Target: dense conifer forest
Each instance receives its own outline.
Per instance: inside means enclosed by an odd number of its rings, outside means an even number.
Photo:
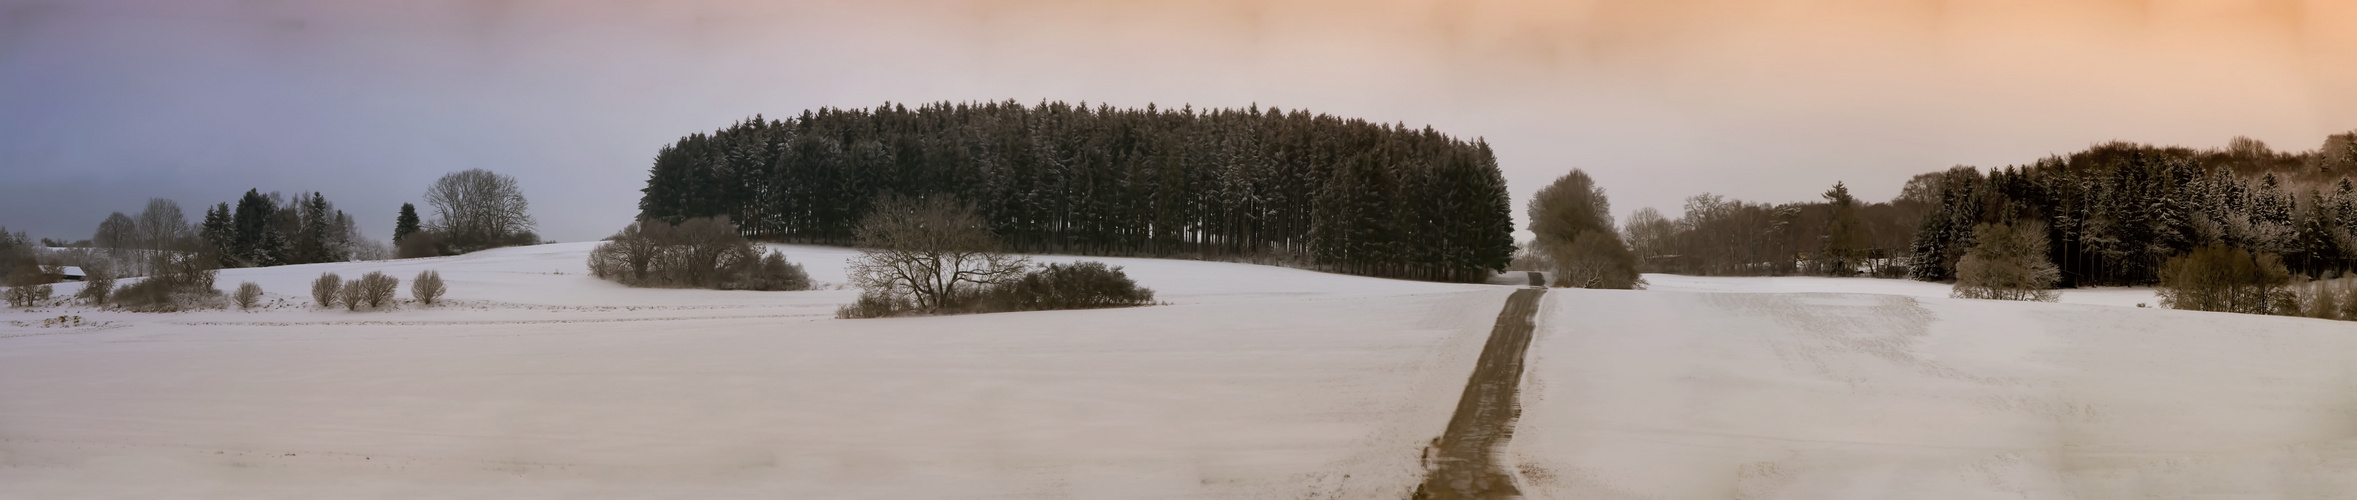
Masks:
[[[2357,225],[2357,188],[2347,176],[2357,165],[2357,133],[2332,136],[2318,151],[2277,153],[2258,141],[2238,138],[2224,150],[2202,150],[2123,143],[2100,144],[2087,150],[1987,172],[1961,168],[1919,177],[1939,201],[1912,240],[1913,277],[1929,280],[1949,279],[1976,223],[2042,222],[2048,227],[2049,256],[2061,271],[2064,286],[2155,284],[2166,260],[2204,247],[2223,246],[2279,256],[2292,272],[2325,279],[2346,273],[2357,256],[2357,241],[2349,230]]]
[[[976,205],[1011,251],[1109,255],[1146,255],[1294,262],[1352,274],[1450,281],[1478,280],[1506,266],[1514,251],[1509,194],[1489,145],[1421,129],[1277,109],[1112,108],[1051,102],[1030,105],[1008,102],[813,110],[785,120],[756,117],[707,134],[692,134],[658,151],[640,204],[641,216],[674,223],[694,217],[727,216],[748,238],[849,245],[856,224],[876,201],[887,196],[950,197]]]

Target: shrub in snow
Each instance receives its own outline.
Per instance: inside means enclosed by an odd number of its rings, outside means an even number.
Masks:
[[[629,225],[592,251],[588,263],[592,275],[633,287],[674,287],[734,290],[807,290],[811,285],[802,267],[786,261],[782,253],[761,254],[725,217],[688,219],[676,225],[649,218]]]
[[[251,282],[245,282],[240,284],[232,295],[233,301],[240,309],[250,309],[259,303],[260,299],[263,295],[263,290],[259,285]]]
[[[53,288],[47,284],[30,285],[26,284],[17,284],[9,287],[5,293],[5,298],[10,305],[16,307],[29,307],[48,300],[53,296]]]
[[[1137,306],[1153,304],[1153,292],[1136,284],[1118,267],[1111,267],[1101,262],[1086,261],[1068,265],[1051,264],[1018,277],[990,286],[982,295],[979,306],[983,312],[1082,309]]]
[[[812,284],[803,266],[787,261],[781,252],[772,251],[744,272],[735,273],[735,281],[723,283],[723,289],[788,291],[810,289]]]
[[[113,291],[115,284],[115,279],[110,269],[102,265],[85,266],[85,287],[75,295],[92,306],[104,306]]]
[[[2164,306],[2184,310],[2270,314],[2286,314],[2298,311],[2298,297],[2291,287],[2291,274],[2278,256],[2272,254],[2254,253],[2238,248],[2211,245],[2168,260],[2161,269],[2160,295]]]
[[[366,290],[356,278],[352,283],[346,284],[339,289],[337,300],[341,302],[350,311],[358,311],[367,303]]]
[[[335,306],[342,290],[342,279],[336,273],[323,273],[320,277],[314,280],[311,285],[311,293],[318,307],[331,308]]]
[[[1956,282],[1951,295],[1959,298],[2038,301],[2056,301],[2059,295],[2052,289],[2059,279],[2058,269],[2047,257],[2046,227],[2042,223],[2027,222],[2014,225],[1998,224],[1980,224],[1975,227],[1974,244],[1956,266]]]
[[[398,289],[398,280],[381,272],[371,272],[344,286],[340,298],[350,310],[358,310],[363,307],[378,308],[392,301]]]
[[[838,307],[836,317],[842,319],[858,319],[892,317],[915,310],[906,300],[896,296],[872,291],[864,292],[855,303]]]
[[[446,291],[444,283],[437,272],[432,270],[422,271],[413,279],[411,291],[414,299],[425,305],[434,305]]]
[[[195,308],[217,308],[223,305],[221,293],[213,288],[217,274],[218,261],[196,252],[159,252],[152,257],[150,267],[152,271],[148,277],[114,292],[109,300],[117,307],[127,310],[145,312],[167,312]]]

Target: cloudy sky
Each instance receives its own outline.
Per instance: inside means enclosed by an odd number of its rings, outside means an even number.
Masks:
[[[135,212],[147,197],[173,198],[193,212],[251,189],[322,192],[383,240],[400,203],[419,201],[427,183],[446,172],[482,167],[518,177],[548,238],[568,242],[604,236],[630,219],[652,155],[661,144],[755,114],[785,115],[816,107],[868,107],[885,101],[1060,100],[1135,106],[1285,107],[1421,126],[1491,142],[1518,197],[1574,167],[1591,172],[1609,191],[1619,213],[1650,205],[1675,215],[1682,198],[1706,191],[1757,201],[1806,201],[1839,179],[1867,198],[1888,199],[1909,175],[1954,165],[2004,166],[2115,139],[2214,148],[2241,134],[2290,150],[2315,149],[2327,134],[2357,129],[2357,0],[1575,0],[981,1],[255,0],[0,0],[0,225],[38,237],[85,239],[109,211]]]

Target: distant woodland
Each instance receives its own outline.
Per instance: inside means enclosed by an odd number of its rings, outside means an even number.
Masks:
[[[2021,165],[1988,170],[1963,167],[1918,175],[1892,201],[1868,203],[1850,197],[1841,185],[1827,192],[1822,201],[1770,205],[1746,202],[1705,194],[1688,199],[1682,218],[1671,220],[1649,209],[1632,214],[1621,230],[1647,271],[1705,275],[1871,274],[1934,281],[1952,280],[1978,225],[2035,223],[2045,228],[2047,258],[2060,269],[2060,286],[2147,285],[2158,282],[2165,262],[2200,248],[2223,247],[2279,256],[2292,272],[2322,279],[2346,275],[2357,259],[2357,188],[2348,176],[2357,168],[2357,133],[2330,136],[2318,150],[2281,153],[2256,140],[2237,138],[2225,149],[2205,150],[2114,142]]]
[[[642,217],[674,223],[695,217],[726,216],[749,238],[849,245],[855,226],[880,199],[949,197],[977,205],[998,238],[1014,251],[1111,255],[1173,256],[1290,262],[1354,274],[1450,281],[1478,280],[1507,265],[1515,249],[1509,194],[1491,150],[1484,142],[1455,139],[1439,132],[1296,111],[1249,109],[1122,109],[1050,102],[1033,105],[1005,102],[817,110],[787,119],[752,118],[708,134],[692,134],[658,151],[640,205]]]

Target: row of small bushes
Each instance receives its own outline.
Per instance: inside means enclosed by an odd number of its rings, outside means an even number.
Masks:
[[[677,224],[646,218],[628,226],[591,251],[587,264],[593,276],[636,287],[779,291],[807,290],[813,285],[801,265],[789,263],[781,252],[762,253],[723,216],[687,219]]]
[[[399,287],[398,279],[380,272],[371,272],[348,282],[335,273],[325,273],[311,283],[311,294],[315,303],[321,308],[333,308],[340,304],[350,310],[356,311],[365,308],[378,308],[392,302]],[[411,295],[417,302],[427,305],[435,305],[447,291],[447,287],[437,271],[426,270],[421,272],[412,280]],[[251,307],[244,302],[241,298],[241,306]],[[259,296],[259,290],[256,286],[255,295]],[[245,295],[241,289],[240,298]]]
[[[1093,261],[1084,261],[1071,264],[1052,264],[1027,270],[1011,278],[974,289],[956,293],[938,314],[954,314],[1108,308],[1150,305],[1154,303],[1154,291],[1138,285],[1119,268]],[[900,316],[922,312],[911,299],[869,289],[856,302],[839,308],[836,316],[848,319]]]

